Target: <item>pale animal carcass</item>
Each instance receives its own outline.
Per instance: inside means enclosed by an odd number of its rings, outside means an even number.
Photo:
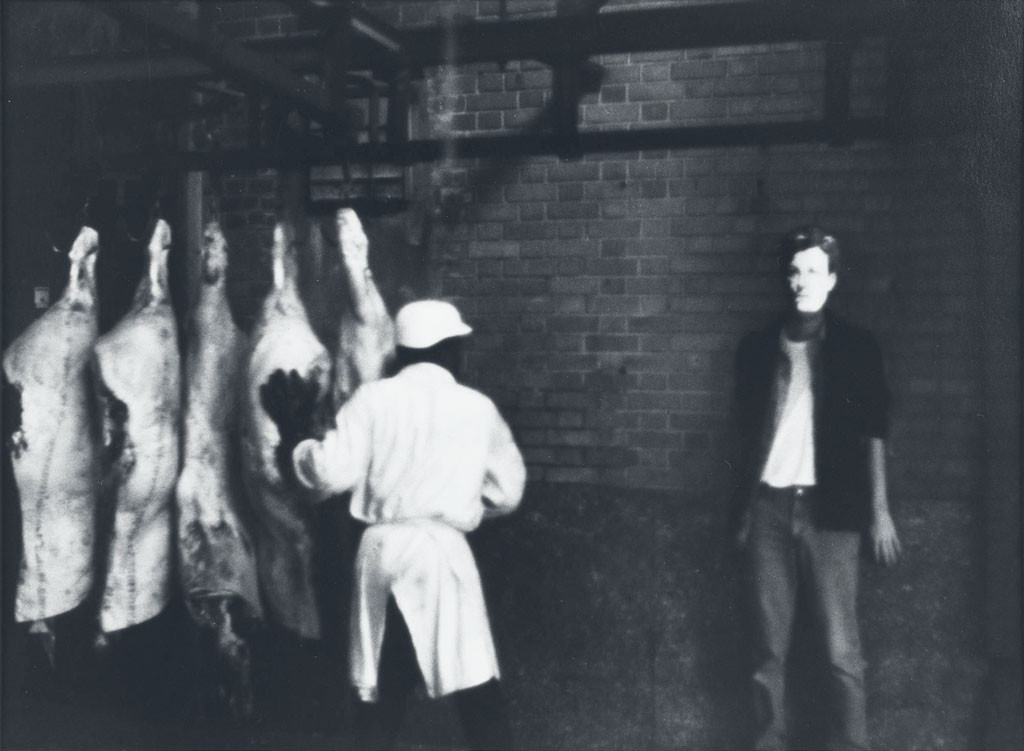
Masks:
[[[304,380],[315,382],[320,393],[326,395],[330,390],[331,364],[328,352],[313,332],[297,286],[297,261],[293,227],[287,223],[279,223],[274,229],[273,252],[273,284],[255,326],[245,382],[242,440],[244,472],[253,519],[252,532],[256,548],[260,585],[268,611],[275,622],[305,638],[319,638],[321,631],[320,614],[313,582],[313,530],[314,510],[302,491],[282,478],[275,458],[280,439],[276,424],[262,406],[260,391],[275,371],[296,371]]]
[[[228,259],[226,242],[217,222],[208,223],[204,231],[198,295],[188,328],[185,370],[183,467],[176,486],[177,531],[180,579],[188,610],[199,626],[216,631],[218,649],[233,675],[227,693],[236,713],[246,715],[251,708],[248,649],[233,627],[233,614],[251,618],[262,617],[254,550],[248,533],[238,513],[241,476],[235,452],[247,339],[234,323],[228,304],[225,281]]]
[[[98,243],[97,233],[89,227],[82,227],[70,251],[70,279],[61,298],[12,343],[2,358],[5,375],[20,397],[20,424],[10,439],[11,458],[21,506],[23,551],[15,605],[15,617],[18,622],[32,621],[36,630],[47,632],[42,621],[75,608],[87,598],[94,581],[94,533],[98,494],[97,483],[98,433],[94,427],[88,362],[97,336],[96,286],[94,273]]]
[[[167,284],[167,257],[172,236],[167,222],[158,219],[150,241],[148,273],[141,279],[131,308],[122,320],[95,343],[93,360],[102,415],[104,443],[107,450],[105,487],[114,511],[99,623],[104,632],[112,632],[144,622],[160,613],[170,598],[173,547],[172,513],[173,493],[179,469],[180,362],[176,325]]]
[[[339,333],[339,342],[335,362],[334,403],[340,406],[360,384],[380,378],[387,363],[394,353],[394,325],[372,276],[368,262],[368,241],[355,210],[344,208],[336,213],[336,224],[343,269],[346,276],[349,301],[342,311]]]

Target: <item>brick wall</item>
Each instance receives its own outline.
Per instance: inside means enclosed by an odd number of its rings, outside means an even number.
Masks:
[[[835,307],[878,330],[887,354],[897,406],[891,442],[894,496],[959,498],[976,486],[978,461],[962,447],[977,445],[977,426],[970,416],[979,388],[970,300],[979,292],[963,249],[976,234],[971,207],[963,203],[956,157],[910,143],[866,142],[845,148],[799,145],[596,154],[574,161],[544,158],[442,162],[428,171],[459,211],[433,237],[433,289],[458,301],[476,328],[470,378],[497,399],[517,431],[535,480],[607,483],[699,494],[723,490],[731,481],[728,419],[732,350],[744,331],[765,322],[783,301],[769,248],[781,232],[804,222],[817,222],[839,235],[845,254]],[[582,131],[800,120],[821,116],[824,84],[824,48],[818,42],[602,56],[605,77],[599,91],[583,98],[579,111]],[[420,102],[449,117],[428,119],[420,135],[512,133],[530,126],[550,100],[551,70],[537,62],[513,62],[427,70]],[[275,185],[270,173],[222,181],[227,227],[246,243],[267,245]],[[853,113],[866,116],[884,113],[888,64],[884,40],[867,38],[853,49]],[[370,3],[371,11],[402,27],[429,24],[443,17],[495,18],[497,2]],[[287,16],[256,2],[225,5],[221,30],[248,36],[292,28]],[[553,2],[511,2],[510,18],[554,13]],[[921,60],[916,73],[930,75],[932,60]]]
[[[969,326],[955,325],[952,313],[969,313],[971,276],[949,276],[953,267],[966,266],[961,249],[972,237],[969,209],[960,202],[956,163],[882,141],[840,148],[816,145],[596,154],[575,162],[543,157],[500,165],[481,160],[443,166],[465,174],[465,211],[439,242],[438,289],[458,300],[477,325],[474,378],[497,397],[518,429],[535,479],[598,482],[703,493],[729,484],[728,408],[732,350],[744,330],[762,323],[782,303],[769,249],[779,233],[807,221],[821,223],[839,235],[846,251],[836,307],[879,330],[889,358],[897,404],[892,446],[895,495],[958,498],[973,487],[976,464],[961,448],[977,435],[968,414],[978,387]],[[822,111],[824,55],[820,43],[604,56],[604,85],[581,102],[581,130],[782,121],[814,117]],[[537,63],[513,63],[459,69],[453,79],[456,135],[517,130],[548,101],[551,72]],[[854,51],[854,112],[869,115],[885,111],[886,51],[881,40],[867,40]],[[936,448],[920,438],[939,434],[947,438]]]
[[[508,170],[503,184],[475,190],[464,220],[444,240],[441,292],[456,297],[477,326],[474,375],[506,405],[539,478],[706,491],[728,476],[727,424],[732,350],[743,331],[764,322],[782,301],[769,249],[777,234],[804,221],[820,222],[840,236],[846,251],[836,307],[878,330],[889,357],[898,406],[892,444],[908,461],[894,463],[897,492],[922,497],[963,494],[970,482],[961,445],[970,445],[970,420],[962,417],[977,389],[969,333],[952,318],[971,293],[969,277],[949,277],[951,265],[965,266],[960,249],[970,236],[968,219],[955,209],[955,187],[936,182],[938,166],[920,164],[921,174],[893,177],[904,157],[885,144],[865,144],[843,151],[818,146],[595,156],[573,163],[537,158]],[[916,439],[934,433],[940,422],[948,454]],[[899,219],[901,209],[914,219]]]

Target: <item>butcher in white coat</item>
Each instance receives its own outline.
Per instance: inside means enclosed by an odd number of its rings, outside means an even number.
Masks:
[[[396,316],[399,371],[394,377],[362,385],[336,414],[335,425],[320,438],[300,440],[301,430],[281,430],[298,442],[292,453],[294,479],[322,498],[352,490],[351,515],[366,523],[356,560],[350,635],[350,676],[360,698],[356,714],[357,733],[365,746],[379,748],[393,745],[408,696],[421,676],[430,698],[453,694],[472,748],[507,748],[512,743],[498,680],[500,673],[477,567],[465,537],[485,518],[509,513],[519,505],[525,484],[525,466],[509,428],[490,398],[458,383],[463,338],[472,332],[453,305],[432,299],[407,304]],[[315,421],[315,417],[298,415],[293,406],[310,403],[295,391],[304,385],[280,372],[263,394],[265,405],[276,421]]]

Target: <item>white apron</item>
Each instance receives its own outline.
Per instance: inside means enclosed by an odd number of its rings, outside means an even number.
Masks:
[[[432,699],[478,685],[500,675],[477,566],[463,533],[447,525],[429,518],[371,525],[363,534],[356,561],[350,636],[351,679],[363,701],[378,700],[378,670],[384,634],[388,596],[393,595],[408,627],[428,694]]]

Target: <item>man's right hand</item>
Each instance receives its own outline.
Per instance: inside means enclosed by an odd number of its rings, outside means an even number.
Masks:
[[[899,559],[902,553],[902,547],[892,519],[890,513],[886,512],[879,514],[872,524],[869,531],[873,550],[876,561],[888,566],[894,565]]]

